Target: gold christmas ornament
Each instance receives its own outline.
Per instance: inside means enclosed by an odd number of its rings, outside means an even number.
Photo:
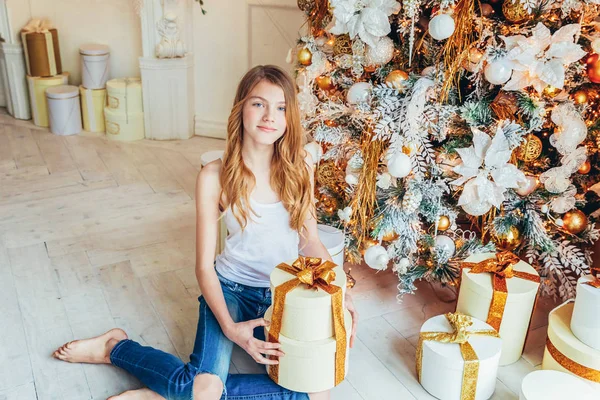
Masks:
[[[389,73],[385,79],[385,83],[389,84],[393,87],[398,90],[402,90],[404,86],[404,82],[408,79],[409,75],[404,71],[400,70],[394,70]]]
[[[319,88],[323,90],[330,90],[334,88],[334,85],[331,76],[326,75],[324,76],[320,76],[316,78],[316,81]]]
[[[542,151],[542,140],[533,134],[527,134],[524,141],[516,150],[517,158],[525,162],[530,162],[535,160],[541,155]]]
[[[396,232],[392,231],[389,231],[384,235],[382,239],[389,242],[396,240],[399,236]]]
[[[553,98],[557,96],[561,91],[561,89],[559,89],[553,86],[549,85],[544,88],[543,93],[546,96],[550,98]]]
[[[563,228],[572,234],[577,234],[583,231],[587,228],[588,222],[587,216],[583,212],[579,210],[572,210],[563,215]]]
[[[307,48],[303,48],[298,52],[297,56],[298,62],[302,65],[307,66],[311,64],[312,62],[312,55],[311,51]]]
[[[502,7],[502,11],[506,19],[511,22],[516,23],[521,23],[529,20],[533,18],[533,15],[529,14],[527,10],[525,9],[522,0],[504,0]]]
[[[325,186],[329,186],[331,187],[344,182],[343,171],[335,165],[334,161],[328,160],[330,161],[321,162],[318,167],[317,172],[317,180],[320,185]]]
[[[338,123],[336,121],[332,120],[325,120],[324,123],[326,126],[331,127],[337,127],[338,125]]]
[[[352,54],[352,41],[348,34],[344,34],[335,38],[335,41],[333,45],[333,49],[334,55]]]
[[[497,249],[505,251],[511,251],[518,247],[521,243],[523,239],[520,230],[515,226],[511,226],[507,232],[500,234],[492,233],[492,241],[496,244]]]
[[[517,100],[517,96],[512,92],[506,92],[501,90],[489,106],[499,119],[510,119],[514,120],[516,114],[518,110]]]
[[[438,227],[436,228],[440,231],[445,231],[449,228],[451,224],[450,220],[448,216],[443,215],[439,217],[438,223]]]
[[[588,99],[588,96],[586,91],[584,90],[579,90],[574,93],[573,94],[572,96],[574,100],[577,104],[582,104],[587,103]]]
[[[589,160],[587,160],[579,167],[578,172],[581,174],[587,174],[590,172],[591,168],[591,164]]]

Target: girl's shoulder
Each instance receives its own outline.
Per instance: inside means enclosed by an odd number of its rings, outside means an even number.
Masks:
[[[205,199],[218,199],[221,190],[220,177],[222,162],[221,158],[208,163],[202,167],[198,175],[196,185],[196,198],[198,199],[201,197]]]

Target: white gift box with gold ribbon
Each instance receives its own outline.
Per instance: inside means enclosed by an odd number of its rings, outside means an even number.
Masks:
[[[570,300],[550,311],[548,321],[548,335],[542,363],[542,369],[547,370],[553,370],[570,373],[584,379],[595,388],[600,397],[600,350],[597,350],[581,342],[573,333],[570,328],[574,304]]]
[[[108,46],[99,44],[87,44],[80,47],[82,78],[82,84],[85,89],[104,89],[109,78],[109,67],[110,51]]]
[[[143,112],[142,83],[140,78],[123,78],[119,79],[112,79],[106,82],[107,96],[107,105],[112,111],[116,111],[122,113],[139,113]]]
[[[537,370],[526,375],[522,382],[520,391],[519,400],[540,400],[561,399],[584,400],[597,400],[598,398],[593,389],[582,380],[569,374],[552,370]]]
[[[457,313],[450,313],[429,318],[422,326],[417,351],[417,372],[420,383],[427,391],[438,399],[447,400],[484,400],[490,398],[494,392],[502,344],[503,340],[499,338],[497,332],[488,324],[480,320]]]
[[[329,262],[323,262],[317,258],[300,257],[298,260],[282,263],[275,268],[270,277],[273,303],[264,316],[272,323],[264,329],[267,340],[281,343],[281,349],[286,355],[280,358],[278,366],[267,366],[268,375],[282,387],[299,392],[319,392],[333,388],[343,380],[348,370],[348,348],[352,322],[351,316],[344,306],[344,297],[346,289],[346,276],[342,267]],[[319,265],[322,269],[312,268]]]
[[[69,85],[62,85],[49,88],[46,90],[46,94],[48,105],[49,114],[50,130],[53,134],[60,135],[71,135],[80,133],[82,129],[82,122],[80,102],[79,91],[78,87]]]
[[[456,311],[487,322],[498,330],[503,343],[500,365],[507,365],[515,362],[521,357],[539,286],[539,275],[533,267],[520,259],[512,268],[515,273],[523,273],[525,279],[519,277],[518,275],[505,279],[506,292],[494,291],[494,276],[491,272],[479,273],[473,273],[468,267],[462,270],[460,288]],[[496,253],[483,253],[470,256],[464,261],[470,263],[476,263],[497,257]],[[505,298],[505,303],[503,309],[498,303],[497,297]],[[490,315],[494,316],[495,324],[491,322]],[[533,280],[527,279],[529,275]]]
[[[105,132],[105,123],[104,110],[106,103],[106,89],[85,89],[82,84],[79,88],[81,97],[83,121],[84,130],[91,132]]]
[[[580,341],[593,348],[600,351],[600,279],[590,275],[579,277],[577,285],[577,292],[570,326],[574,334]]]
[[[38,126],[45,127],[49,126],[48,112],[46,96],[46,90],[50,87],[64,85],[68,85],[69,75],[68,71],[53,77],[37,77],[27,76],[28,89],[33,120],[34,124]]]
[[[144,112],[130,113],[122,113],[106,107],[104,110],[105,120],[106,135],[108,139],[120,141],[132,141],[144,139],[145,134],[144,125]]]

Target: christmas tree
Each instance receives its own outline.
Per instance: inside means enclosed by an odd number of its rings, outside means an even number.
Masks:
[[[383,269],[391,265],[399,280],[399,295],[413,292],[418,278],[454,285],[459,275],[461,262],[472,253],[511,250],[538,269],[544,293],[563,299],[574,297],[577,278],[591,269],[591,245],[600,237],[592,214],[598,207],[598,150],[600,143],[600,23],[600,1],[594,0],[490,0],[488,4],[473,0],[407,0],[298,0],[298,7],[306,13],[309,34],[301,38],[293,52],[303,124],[313,141],[306,146],[317,161],[316,177],[319,220],[345,230],[347,260],[358,265],[362,259],[372,268]]]

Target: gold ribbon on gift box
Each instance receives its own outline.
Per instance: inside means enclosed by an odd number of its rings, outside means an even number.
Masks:
[[[600,267],[593,267],[589,270],[591,271],[592,280],[585,283],[595,288],[600,288]]]
[[[509,251],[505,251],[497,254],[497,259],[491,258],[477,263],[465,262],[461,263],[461,269],[470,268],[470,273],[492,273],[492,283],[493,291],[492,298],[486,322],[494,328],[499,331],[505,309],[508,293],[506,279],[517,278],[523,279],[539,283],[540,279],[538,275],[531,274],[524,272],[514,270],[514,266],[520,261],[520,257]]]
[[[572,373],[584,379],[592,381],[600,384],[600,370],[596,370],[592,368],[587,367],[574,361],[565,355],[556,348],[549,338],[547,338],[546,345],[549,353],[559,365],[566,369]]]
[[[49,20],[32,19],[21,31],[21,35],[28,75],[36,77],[46,77],[58,75],[62,73],[62,68],[60,55],[58,35],[57,30],[53,28]]]
[[[416,356],[416,365],[419,382],[421,382],[423,347],[424,341],[435,341],[445,343],[459,344],[464,363],[461,391],[461,400],[474,400],[476,395],[479,367],[479,361],[476,353],[468,341],[471,336],[482,336],[499,337],[497,330],[476,330],[470,331],[466,329],[472,325],[472,317],[459,313],[447,313],[445,316],[454,331],[451,332],[422,332],[420,333]]]
[[[346,347],[346,332],[344,322],[342,288],[332,284],[336,276],[333,270],[337,265],[330,261],[322,262],[321,258],[300,256],[292,265],[281,263],[276,268],[288,272],[296,277],[274,288],[273,299],[273,310],[269,332],[268,341],[278,343],[286,295],[300,284],[304,284],[316,290],[321,289],[331,295],[334,329],[334,335],[336,342],[335,369],[335,386],[344,381],[345,371]],[[274,382],[278,383],[279,373],[279,364],[269,365],[269,375]],[[276,360],[275,356],[269,357]]]

